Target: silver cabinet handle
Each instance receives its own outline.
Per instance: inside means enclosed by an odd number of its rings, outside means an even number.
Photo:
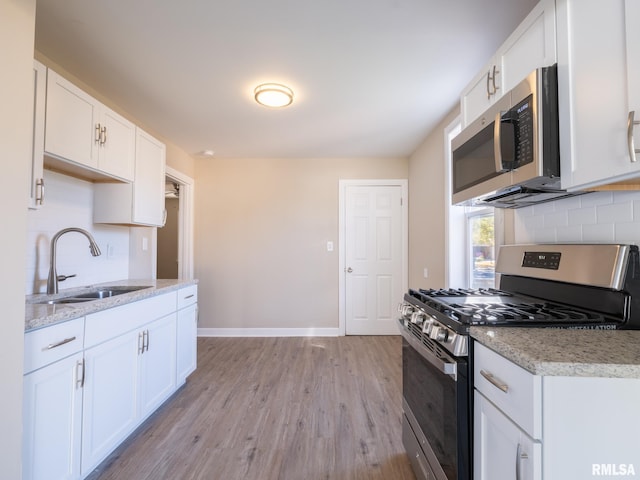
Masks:
[[[74,337],[65,338],[65,339],[58,342],[54,343],[48,345],[42,349],[44,351],[53,349],[61,346],[76,340],[76,336],[72,336]]]
[[[99,123],[97,123],[95,127],[95,134],[94,139],[95,143],[96,143],[100,144],[101,140],[101,131],[102,133],[101,124]]]
[[[194,294],[190,294],[192,295],[189,295],[183,298],[186,299],[184,300],[191,298],[195,297],[194,296]]]
[[[634,133],[634,125],[640,125],[640,121],[635,121],[634,117],[635,115],[635,111],[630,111],[628,116],[627,135],[627,141],[630,160],[633,164],[637,161],[636,154],[640,153],[640,149],[635,149],[633,133]]]
[[[138,339],[138,354],[140,355],[144,353],[144,334],[143,332],[139,332]]]
[[[493,374],[489,372],[484,370],[480,370],[481,375],[488,381],[493,385],[505,393],[509,392],[508,391],[508,385],[503,382],[502,382],[496,378]]]
[[[517,446],[516,457],[516,463],[515,467],[516,471],[516,480],[521,480],[521,460],[524,459],[528,459],[528,455],[527,454],[522,452],[522,447],[520,443],[519,442]]]
[[[85,369],[84,360],[79,360],[76,364],[76,388],[82,388],[84,387],[85,377]]]
[[[143,334],[143,353],[149,350],[149,339],[150,337],[149,332],[150,331],[146,330],[145,331]]]
[[[496,77],[500,72],[497,68],[495,64],[493,67],[492,83],[493,87],[493,94],[495,95],[500,87],[496,86]]]
[[[44,203],[45,188],[44,179],[40,178],[36,180],[36,194],[35,203],[38,205],[43,205]]]
[[[487,93],[487,99],[490,99],[491,95],[490,85],[491,79],[491,75],[490,71],[487,71],[486,89]]]
[[[106,143],[107,139],[107,128],[108,127],[104,126],[101,128],[100,135],[100,145],[104,145]]]

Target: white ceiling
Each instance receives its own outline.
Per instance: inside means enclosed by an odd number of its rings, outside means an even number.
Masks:
[[[538,0],[98,0],[37,0],[36,49],[127,111],[132,117],[193,155],[210,148],[219,157],[405,157],[411,154],[435,125],[457,104],[460,91]],[[268,81],[284,83],[296,92],[293,106],[278,110],[258,106],[253,99],[253,87]]]

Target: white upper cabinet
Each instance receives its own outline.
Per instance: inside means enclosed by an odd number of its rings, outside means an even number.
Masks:
[[[462,93],[461,100],[462,124],[463,128],[477,118],[491,105],[526,77],[529,73],[537,68],[556,64],[556,41],[555,0],[543,0],[534,8],[513,33],[503,44],[487,64],[468,85]]]
[[[81,175],[85,174],[90,178],[101,178],[101,174],[127,181],[133,181],[135,146],[135,125],[107,107],[49,68],[47,81],[45,142],[44,148],[51,166],[64,171],[68,170]]]
[[[99,183],[94,186],[94,223],[102,223],[153,226],[162,226],[164,222],[164,188],[166,148],[164,144],[137,127],[136,131],[135,166],[135,179],[131,184],[115,183]]]
[[[605,186],[618,182],[640,183],[640,154],[636,151],[640,146],[640,125],[630,124],[630,113],[634,111],[635,121],[640,119],[640,2],[636,0],[558,0],[558,64],[561,166],[562,187],[571,190],[579,190]]]

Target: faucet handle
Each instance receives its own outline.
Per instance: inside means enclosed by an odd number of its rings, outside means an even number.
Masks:
[[[76,274],[72,274],[70,275],[59,275],[58,274],[57,279],[59,282],[64,281],[69,278],[76,277]]]

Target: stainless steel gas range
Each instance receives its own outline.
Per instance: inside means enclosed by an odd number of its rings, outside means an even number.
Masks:
[[[501,275],[499,289],[447,289],[409,290],[399,308],[400,316],[398,325],[403,338],[403,441],[417,477],[423,480],[472,480],[472,398],[473,381],[471,377],[472,345],[469,336],[470,326],[493,326],[590,329],[640,329],[640,254],[637,246],[616,244],[542,244],[538,245],[511,245],[500,248],[495,271]]]

